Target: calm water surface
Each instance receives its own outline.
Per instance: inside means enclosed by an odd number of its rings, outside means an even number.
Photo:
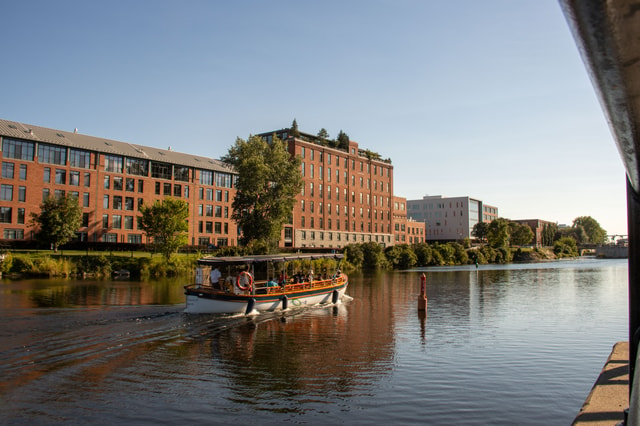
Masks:
[[[0,424],[92,423],[97,424],[274,424],[284,422],[298,424],[495,424],[568,425],[574,419],[616,341],[627,340],[627,260],[586,260],[538,264],[427,269],[428,314],[417,313],[420,271],[360,275],[352,274],[348,293],[353,300],[334,306],[248,316],[189,315],[182,313],[184,303],[180,279],[153,282],[41,280],[0,280]]]

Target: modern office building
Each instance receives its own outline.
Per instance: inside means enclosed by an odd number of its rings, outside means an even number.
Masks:
[[[393,190],[393,166],[390,159],[381,159],[377,153],[359,148],[358,143],[351,140],[342,144],[288,128],[259,134],[270,143],[274,135],[287,143],[290,154],[300,157],[303,187],[293,211],[291,222],[284,226],[282,244],[287,247],[325,247],[340,248],[352,243],[375,242],[386,247],[394,244],[392,208]]]
[[[498,208],[486,205],[481,201],[467,196],[457,197],[444,197],[440,195],[426,196],[420,200],[407,200],[407,215],[414,220],[424,222],[425,226],[425,240],[430,241],[458,241],[468,238],[472,238],[471,233],[475,224],[482,221],[487,223],[498,217]]]
[[[147,243],[146,239],[138,225],[139,207],[143,204],[149,205],[168,196],[185,200],[189,206],[189,244],[194,245],[237,245],[237,227],[231,219],[231,204],[235,194],[234,183],[236,176],[232,169],[221,161],[205,157],[84,135],[75,131],[69,132],[4,120],[0,120],[2,179],[0,186],[0,235],[5,239],[34,240],[34,230],[30,223],[30,214],[39,212],[41,203],[46,197],[70,194],[79,199],[83,210],[82,227],[76,232],[80,241],[123,243]]]

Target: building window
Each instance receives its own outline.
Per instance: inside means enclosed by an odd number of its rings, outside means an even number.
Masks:
[[[130,175],[144,176],[148,176],[149,162],[146,160],[139,159],[127,158],[125,163],[126,173]]]
[[[133,230],[133,216],[125,216],[124,225],[124,229],[131,230]]]
[[[90,160],[91,156],[90,152],[82,150],[71,148],[69,155],[69,160],[71,167],[82,168],[86,169],[90,168]]]
[[[116,229],[121,229],[122,225],[122,219],[121,215],[113,215],[113,228]]]
[[[4,239],[24,239],[24,231],[21,229],[5,229],[4,232]]]
[[[9,179],[13,179],[14,177],[14,163],[4,162],[2,164],[2,178]]]
[[[103,214],[102,221],[102,225],[103,229],[107,229],[109,226],[109,217],[107,214]]]
[[[50,183],[51,178],[50,177],[51,173],[51,169],[49,167],[45,167],[43,171],[43,182],[46,183]]]
[[[132,197],[126,197],[125,200],[125,210],[132,211],[134,210],[134,198]]]
[[[103,207],[104,209],[108,209],[109,207],[109,195],[104,195],[103,198]]]
[[[55,183],[58,184],[66,184],[66,171],[62,169],[56,169],[55,174]]]
[[[88,193],[83,193],[83,207],[89,207],[90,201],[90,194]]]
[[[23,208],[18,208],[17,211],[17,223],[20,224],[24,224],[25,222],[25,209]]]
[[[161,193],[161,183],[159,182],[155,182],[155,193],[156,195],[160,195]]]
[[[171,184],[169,183],[164,183],[163,186],[163,195],[171,195]]]
[[[0,200],[7,201],[12,201],[13,199],[13,185],[9,185],[4,184],[0,185]]]
[[[220,206],[215,206],[215,217],[220,218],[222,217],[222,207]]]
[[[25,164],[21,164],[20,166],[19,175],[19,179],[22,180],[26,180],[27,178],[27,165]]]
[[[139,234],[129,234],[127,238],[128,238],[128,243],[133,244],[141,244],[142,242],[142,236]]]
[[[232,175],[227,173],[216,172],[215,175],[216,182],[216,186],[226,188],[231,188],[232,186]]]
[[[62,165],[66,165],[66,148],[40,143],[38,151],[38,159],[40,163],[44,163]]]
[[[17,140],[9,138],[3,137],[2,142],[2,146],[3,158],[10,158],[29,161],[34,161],[34,148],[35,144],[31,142]]]
[[[82,213],[82,220],[81,227],[88,227],[89,225],[89,213]]]
[[[181,197],[182,193],[182,186],[179,184],[174,184],[173,191],[174,198],[175,197]]]
[[[174,176],[175,180],[187,182],[189,181],[189,169],[188,167],[180,166],[174,166]]]
[[[222,226],[221,222],[215,222],[215,233],[217,234],[221,234],[222,232]]]
[[[200,184],[205,185],[213,185],[213,172],[211,171],[204,170],[200,170]]]
[[[21,202],[25,202],[26,200],[26,187],[24,186],[19,186],[18,195],[18,201]]]
[[[104,155],[105,160],[104,162],[105,166],[104,170],[108,172],[123,173],[123,157],[119,156],[111,155]]]
[[[116,209],[121,210],[122,208],[122,196],[113,196],[113,209]]]
[[[103,185],[104,189],[110,189],[110,177],[111,176],[108,175],[104,176],[104,181]]]
[[[80,184],[80,172],[74,171],[70,171],[70,175],[69,184],[75,186],[79,186]]]
[[[125,190],[129,192],[134,192],[135,190],[135,179],[131,178],[127,178],[125,182]]]
[[[113,189],[116,190],[122,191],[123,189],[123,177],[121,176],[114,176],[113,181]]]
[[[138,182],[138,193],[143,193],[144,183],[145,182],[141,179],[139,179]]]
[[[90,173],[85,173],[84,176],[84,186],[86,187],[90,187]]]
[[[151,167],[151,173],[152,177],[156,178],[171,179],[172,173],[172,168],[171,164],[152,162]]]
[[[11,223],[12,217],[12,208],[10,207],[0,207],[0,223]]]

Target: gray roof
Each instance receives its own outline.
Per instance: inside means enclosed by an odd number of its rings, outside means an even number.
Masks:
[[[47,143],[103,153],[150,160],[156,162],[169,163],[196,168],[230,173],[234,173],[233,168],[228,164],[216,159],[140,145],[90,136],[78,133],[52,129],[0,119],[0,136]]]

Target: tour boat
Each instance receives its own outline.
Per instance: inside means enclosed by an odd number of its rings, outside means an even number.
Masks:
[[[231,314],[281,310],[296,307],[339,302],[345,294],[348,284],[348,277],[340,271],[339,266],[343,254],[287,254],[285,255],[269,255],[218,257],[205,257],[198,260],[194,283],[185,286],[186,304],[185,312],[190,313]],[[312,261],[318,259],[335,259],[335,271],[312,271]]]

